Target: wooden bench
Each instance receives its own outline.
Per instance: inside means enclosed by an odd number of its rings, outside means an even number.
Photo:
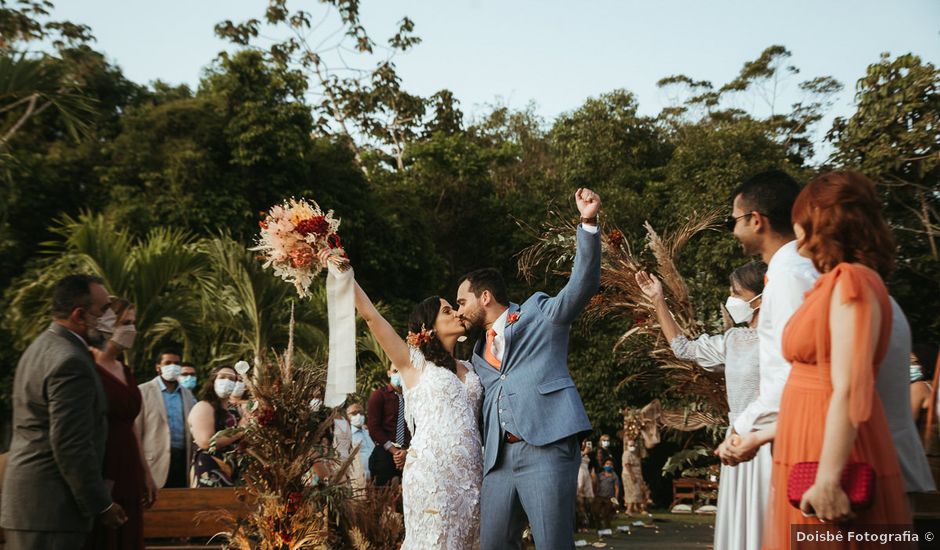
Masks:
[[[671,509],[677,505],[686,501],[690,506],[694,506],[697,501],[702,500],[707,504],[711,504],[711,501],[717,499],[718,483],[706,480],[695,478],[679,478],[673,480],[673,500],[669,507]]]
[[[193,538],[210,538],[219,533],[229,531],[229,526],[222,521],[223,514],[217,512],[225,511],[236,517],[243,515],[250,510],[250,504],[237,500],[235,488],[198,488],[194,489],[159,489],[154,507],[144,512],[143,522],[144,528],[144,538],[148,540],[147,548],[186,548],[190,546],[180,546],[178,541]],[[166,543],[150,543],[155,539],[170,541]],[[192,548],[207,548],[204,544]]]

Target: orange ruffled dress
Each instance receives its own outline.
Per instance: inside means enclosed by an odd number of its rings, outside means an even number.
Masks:
[[[787,499],[787,483],[791,466],[801,462],[819,460],[825,433],[825,421],[832,390],[830,375],[831,359],[831,337],[829,329],[830,304],[837,281],[842,283],[841,301],[856,303],[855,354],[852,359],[849,409],[850,421],[859,428],[848,462],[868,462],[876,472],[873,506],[858,512],[852,525],[858,528],[865,525],[910,525],[912,521],[898,460],[880,398],[875,390],[877,367],[885,355],[891,331],[891,307],[887,291],[879,275],[869,268],[856,264],[843,263],[820,277],[800,308],[793,314],[784,331],[782,351],[792,368],[782,395],[774,444],[770,503],[763,550],[779,550],[791,548],[791,524],[821,525],[815,517],[805,517]],[[882,323],[877,346],[869,343],[872,305],[880,307]],[[876,544],[866,544],[844,542],[839,548],[886,548]],[[815,545],[803,542],[793,548],[810,548]],[[867,289],[872,289],[875,300],[868,296]]]

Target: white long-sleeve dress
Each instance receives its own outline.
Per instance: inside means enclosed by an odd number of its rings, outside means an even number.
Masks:
[[[734,466],[721,466],[714,545],[715,550],[760,550],[764,521],[769,496],[772,461],[770,445],[763,445],[753,460]],[[738,415],[758,397],[760,385],[758,332],[754,329],[735,327],[720,335],[703,335],[693,341],[681,335],[671,341],[673,353],[679,358],[693,361],[706,370],[718,372],[724,371],[729,409],[729,421],[732,426]]]

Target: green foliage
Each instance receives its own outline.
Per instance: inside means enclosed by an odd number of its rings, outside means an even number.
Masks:
[[[898,245],[898,270],[888,285],[910,319],[915,341],[935,342],[940,326],[936,300],[927,300],[931,307],[925,307],[924,296],[937,297],[940,286],[940,174],[940,70],[911,53],[892,59],[884,53],[878,63],[870,65],[865,76],[857,82],[857,111],[847,119],[837,119],[829,136],[838,148],[830,161],[845,167],[861,171],[877,180],[885,206],[884,213],[893,229]]]
[[[517,275],[517,254],[537,239],[531,230],[554,212],[574,220],[573,192],[589,186],[603,196],[605,231],[618,225],[641,261],[652,261],[642,250],[644,220],[660,232],[681,227],[692,215],[730,206],[730,191],[747,175],[769,168],[784,168],[801,181],[832,165],[856,168],[877,178],[899,246],[899,271],[889,283],[922,340],[938,331],[938,126],[937,68],[912,55],[880,59],[859,82],[856,113],[837,122],[830,135],[837,149],[828,166],[812,166],[812,133],[841,84],[824,75],[803,79],[784,46],[770,46],[727,83],[712,83],[684,75],[667,76],[659,84],[677,95],[676,104],[654,117],[640,115],[636,97],[624,89],[603,94],[550,122],[539,118],[533,105],[517,111],[497,105],[469,121],[448,89],[425,98],[411,94],[394,67],[394,56],[418,44],[412,21],[404,17],[388,41],[377,40],[363,28],[357,0],[328,1],[324,20],[275,0],[253,20],[219,23],[215,32],[240,47],[217,58],[196,90],[159,82],[136,85],[89,46],[88,28],[50,20],[51,4],[41,0],[0,0],[0,66],[0,110],[41,90],[48,103],[55,93],[73,96],[32,115],[18,129],[0,163],[0,273],[6,306],[0,336],[0,361],[8,378],[25,344],[47,321],[48,288],[59,274],[83,270],[104,275],[112,291],[137,303],[142,342],[130,358],[139,375],[149,372],[153,347],[173,340],[185,344],[187,355],[202,366],[265,354],[283,346],[291,303],[296,308],[298,352],[313,361],[322,356],[325,328],[322,295],[302,302],[293,299],[288,286],[262,271],[249,252],[260,212],[288,196],[313,198],[343,219],[341,233],[360,282],[398,327],[417,300],[436,293],[452,300],[458,276],[472,269],[491,265],[502,269],[515,302],[537,290],[556,291],[564,284],[567,259],[531,282]],[[637,378],[651,366],[642,346],[615,355],[611,347],[634,320],[611,319],[575,328],[571,342],[571,369],[597,433],[617,433],[623,406],[640,406],[663,392],[662,381]],[[703,325],[716,327],[730,271],[746,261],[732,236],[709,230],[694,238],[677,260]],[[364,395],[385,380],[385,364],[374,340],[360,338],[360,387]],[[309,45],[304,37],[317,24],[335,28],[337,44]],[[15,125],[23,110],[0,111],[0,133]],[[41,38],[59,42],[54,56],[33,53]],[[781,107],[781,90],[789,85],[801,94],[798,102]],[[696,434],[683,446],[709,445],[710,434]],[[760,112],[741,111],[742,98],[768,107]],[[346,47],[352,76],[332,53]],[[698,395],[666,403],[673,408],[696,403]],[[274,27],[284,39],[273,43],[261,37]]]

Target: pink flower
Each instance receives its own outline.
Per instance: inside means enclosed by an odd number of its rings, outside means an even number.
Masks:
[[[507,323],[506,321],[507,326],[512,324],[518,321],[520,316],[519,312],[515,312],[510,314],[507,316]]]

